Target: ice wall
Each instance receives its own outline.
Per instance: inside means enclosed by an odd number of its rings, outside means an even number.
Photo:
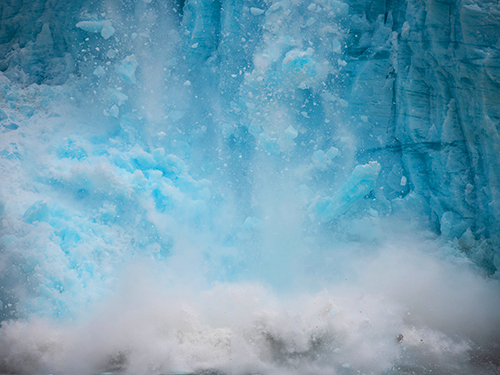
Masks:
[[[418,148],[409,150],[403,154],[411,174],[418,176],[422,170],[428,171],[429,178],[420,182],[415,178],[415,191],[426,190],[435,220],[439,220],[442,235],[451,237],[461,234],[468,226],[480,238],[491,238],[491,245],[497,255],[472,251],[472,257],[489,268],[498,267],[499,226],[498,179],[500,174],[498,151],[499,144],[498,81],[498,36],[500,32],[499,24],[498,5],[488,2],[464,2],[445,4],[435,2],[422,5],[409,3],[407,21],[402,27],[402,39],[399,63],[400,79],[397,90],[401,93],[401,108],[398,114],[398,134],[403,143],[425,145],[422,150]]]
[[[497,75],[499,19],[497,5],[486,2],[409,2],[375,2],[354,4],[350,33],[353,43],[348,53],[357,60],[350,63],[353,78],[349,90],[350,111],[355,119],[352,123],[354,131],[362,139],[358,155],[363,159],[368,155],[380,155],[386,161],[385,180],[386,197],[390,199],[398,195],[405,198],[392,200],[394,211],[417,206],[429,216],[431,225],[444,238],[460,238],[465,233],[460,245],[476,262],[492,272],[498,267],[498,198],[498,170],[498,114]]]

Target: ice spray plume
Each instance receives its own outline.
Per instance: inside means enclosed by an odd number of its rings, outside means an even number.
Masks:
[[[416,114],[409,125],[395,113],[406,94],[393,98],[398,61],[410,53],[407,39],[417,18],[407,14],[408,21],[394,20],[391,13],[377,17],[336,0],[236,3],[197,1],[176,3],[150,1],[56,2],[41,16],[18,5],[10,10],[18,16],[2,18],[6,55],[1,69],[0,206],[0,372],[7,374],[92,374],[106,372],[133,374],[213,373],[222,374],[496,374],[499,368],[500,284],[494,276],[499,258],[495,248],[494,199],[484,215],[479,213],[485,199],[494,197],[495,161],[490,157],[490,180],[480,197],[472,183],[482,184],[483,173],[472,181],[472,164],[484,156],[469,157],[454,101],[447,102],[442,128],[420,129]],[[369,96],[363,109],[358,102]],[[16,29],[9,21],[25,25]]]

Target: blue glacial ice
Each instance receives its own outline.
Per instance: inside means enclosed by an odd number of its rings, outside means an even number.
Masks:
[[[324,197],[318,198],[310,205],[309,210],[313,215],[313,219],[323,222],[328,222],[344,214],[360,199],[370,194],[375,188],[376,181],[381,168],[379,163],[373,161],[368,164],[356,166],[351,175],[341,188],[330,197]]]
[[[44,373],[89,374],[107,372],[141,373],[296,374],[496,374],[499,368],[500,312],[500,7],[490,0],[449,1],[267,0],[105,1],[13,0],[0,3],[0,370],[4,373]]]

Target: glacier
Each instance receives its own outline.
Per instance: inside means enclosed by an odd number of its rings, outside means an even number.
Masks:
[[[92,0],[3,0],[0,5],[0,372],[4,374],[355,374],[498,374],[500,364],[500,5],[490,0],[243,0]]]

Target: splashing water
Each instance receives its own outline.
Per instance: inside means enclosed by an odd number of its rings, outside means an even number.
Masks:
[[[133,374],[497,374],[500,366],[500,285],[493,275],[491,242],[451,210],[442,215],[438,230],[416,178],[402,168],[388,145],[388,152],[365,147],[380,132],[378,122],[358,112],[355,119],[346,92],[363,75],[357,74],[354,48],[363,42],[353,32],[363,22],[372,24],[371,48],[393,60],[397,42],[387,22],[355,19],[348,4],[335,0],[223,3],[196,0],[184,3],[136,2],[77,2],[47,9],[49,15],[66,14],[58,21],[45,21],[33,39],[13,49],[1,79],[0,254],[0,372],[38,375],[42,373],[83,374],[114,372]]]

